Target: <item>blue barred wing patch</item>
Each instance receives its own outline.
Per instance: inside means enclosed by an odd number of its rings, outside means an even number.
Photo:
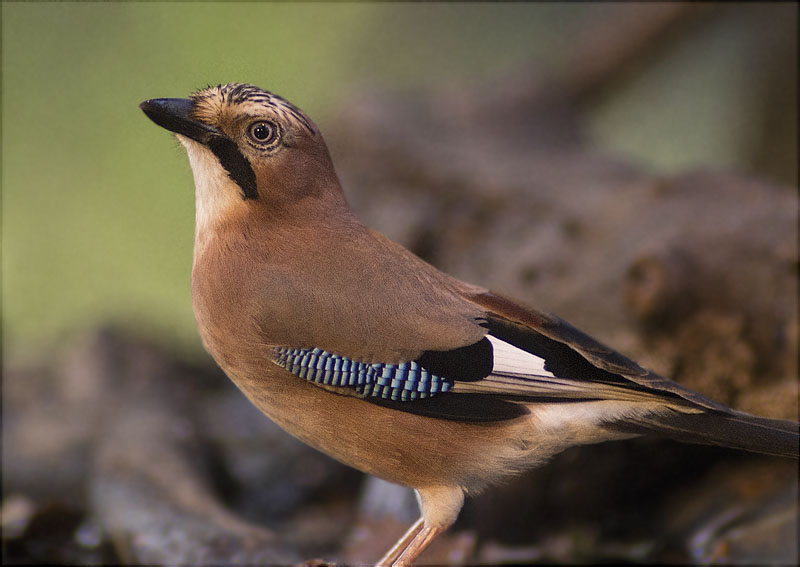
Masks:
[[[296,376],[318,384],[340,387],[354,388],[359,395],[397,401],[409,401],[426,398],[450,390],[454,382],[431,373],[414,361],[399,364],[365,363],[355,361],[318,348],[308,349],[300,349],[277,347],[275,361]]]

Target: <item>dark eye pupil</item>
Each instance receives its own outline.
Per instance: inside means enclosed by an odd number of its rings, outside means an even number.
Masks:
[[[261,123],[255,126],[254,125],[252,132],[254,137],[258,140],[262,141],[267,139],[271,136],[272,130],[267,124]]]

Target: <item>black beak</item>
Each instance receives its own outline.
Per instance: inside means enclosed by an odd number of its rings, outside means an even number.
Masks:
[[[219,130],[190,118],[193,107],[192,100],[175,98],[163,98],[161,99],[151,99],[143,102],[139,105],[142,111],[156,124],[174,133],[183,135],[207,146],[211,139],[220,135]]]

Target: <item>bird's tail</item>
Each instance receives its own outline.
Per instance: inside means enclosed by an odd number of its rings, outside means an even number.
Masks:
[[[615,423],[611,427],[630,433],[658,435],[684,442],[716,445],[765,454],[797,458],[800,446],[800,424],[791,421],[758,417],[741,412],[734,411],[726,412],[711,410],[700,413],[685,413],[673,410],[668,413],[650,414]]]

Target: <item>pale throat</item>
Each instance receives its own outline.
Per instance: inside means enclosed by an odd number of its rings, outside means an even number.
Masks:
[[[242,205],[241,189],[229,176],[216,157],[207,147],[181,135],[177,135],[178,140],[186,149],[193,174],[195,185],[195,247],[194,254],[196,258],[215,237],[215,225]]]

